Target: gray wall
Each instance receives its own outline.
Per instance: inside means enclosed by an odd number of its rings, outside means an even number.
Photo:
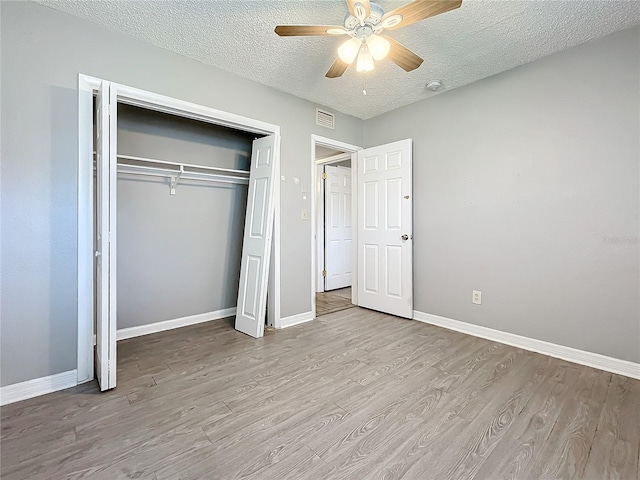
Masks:
[[[300,209],[310,209],[310,199],[303,200],[300,186],[310,186],[310,135],[317,134],[354,144],[363,144],[363,121],[337,112],[335,131],[315,126],[315,104],[238,77],[167,51],[106,30],[87,22],[33,3],[2,1],[1,5],[2,149],[1,219],[2,223],[2,281],[0,385],[7,385],[76,368],[77,330],[77,244],[77,73],[83,73],[280,125],[282,136],[282,173],[287,179],[282,184],[282,316],[310,311],[311,307],[311,224],[300,220]],[[294,185],[292,177],[300,177],[302,185]]]
[[[118,178],[117,329],[126,328],[233,307],[236,307],[247,193],[247,185],[180,181],[174,195],[170,195],[167,179],[120,174]],[[119,104],[118,111],[118,153],[162,160],[245,170],[249,168],[253,135],[222,127]]]
[[[640,361],[639,262],[639,236],[640,28],[634,28],[406,107],[365,122],[366,146],[411,137],[414,141],[414,223],[415,245],[414,288],[416,310],[636,362]],[[470,303],[473,289],[483,292],[482,306]]]

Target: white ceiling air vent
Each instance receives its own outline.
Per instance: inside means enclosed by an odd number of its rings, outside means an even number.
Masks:
[[[331,129],[335,129],[335,116],[334,114],[320,109],[316,109],[316,124]]]

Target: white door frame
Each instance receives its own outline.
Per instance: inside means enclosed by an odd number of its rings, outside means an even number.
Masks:
[[[320,267],[323,263],[319,260],[324,257],[324,241],[321,241],[324,227],[324,218],[321,218],[320,212],[324,213],[324,206],[322,201],[320,201],[324,194],[324,182],[317,182],[315,193],[317,201],[316,206],[316,232],[319,237],[316,243],[316,260],[317,268],[315,284],[317,293],[325,291],[325,284]],[[316,160],[316,181],[322,174],[325,166],[340,163],[346,160],[350,160],[352,153],[346,152],[318,160]]]
[[[316,319],[316,290],[318,270],[317,260],[318,244],[319,240],[318,235],[317,201],[320,193],[317,187],[317,171],[319,165],[334,163],[342,159],[337,160],[333,157],[319,160],[315,158],[316,146],[322,146],[351,153],[352,173],[352,223],[357,226],[357,193],[356,189],[357,169],[357,161],[353,154],[362,149],[362,147],[342,142],[318,135],[311,135],[311,183],[313,186],[313,192],[311,196],[312,227],[311,244],[312,259],[311,278],[311,292],[312,318]],[[353,273],[352,292],[352,303],[357,304],[357,269],[354,265]],[[353,258],[355,263],[357,258],[356,254],[357,242],[356,232],[354,230],[354,236],[353,240],[354,246]]]
[[[78,78],[78,267],[78,291],[77,310],[78,322],[77,383],[83,383],[94,379],[93,357],[94,283],[93,180],[93,98],[102,79],[80,74]],[[274,155],[275,179],[280,177],[280,127],[276,125],[166,96],[111,82],[111,88],[116,90],[118,102],[257,134],[266,135],[276,135],[276,146]],[[274,246],[273,250],[274,256],[270,263],[269,289],[270,305],[268,322],[278,328],[280,327],[280,225],[280,182],[275,182],[274,192],[275,212],[273,240]]]

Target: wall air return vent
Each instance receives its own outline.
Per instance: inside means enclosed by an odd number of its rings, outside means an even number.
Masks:
[[[316,121],[317,125],[322,126],[326,128],[335,129],[335,114],[320,109],[316,109]]]

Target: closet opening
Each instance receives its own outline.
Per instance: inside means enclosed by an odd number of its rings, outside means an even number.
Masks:
[[[237,297],[245,216],[252,141],[258,136],[232,129],[124,104],[118,104],[118,147],[117,224],[118,339],[135,335],[133,328],[195,315],[216,316],[233,314]]]
[[[264,136],[126,104],[117,103],[117,231],[116,281],[118,287],[116,321],[117,341],[221,318],[233,325],[237,303],[252,145],[253,140]],[[98,170],[94,165],[94,250],[99,251],[97,229],[100,218],[97,199],[99,191]],[[94,98],[94,146],[97,141],[97,103]],[[94,295],[98,294],[96,289],[97,281],[94,277]]]
[[[279,182],[279,126],[83,75],[79,75],[78,102],[78,384],[97,378],[102,390],[116,387],[117,341],[227,317],[236,330],[256,338],[263,335],[265,324],[278,328],[280,320],[279,269]]]

